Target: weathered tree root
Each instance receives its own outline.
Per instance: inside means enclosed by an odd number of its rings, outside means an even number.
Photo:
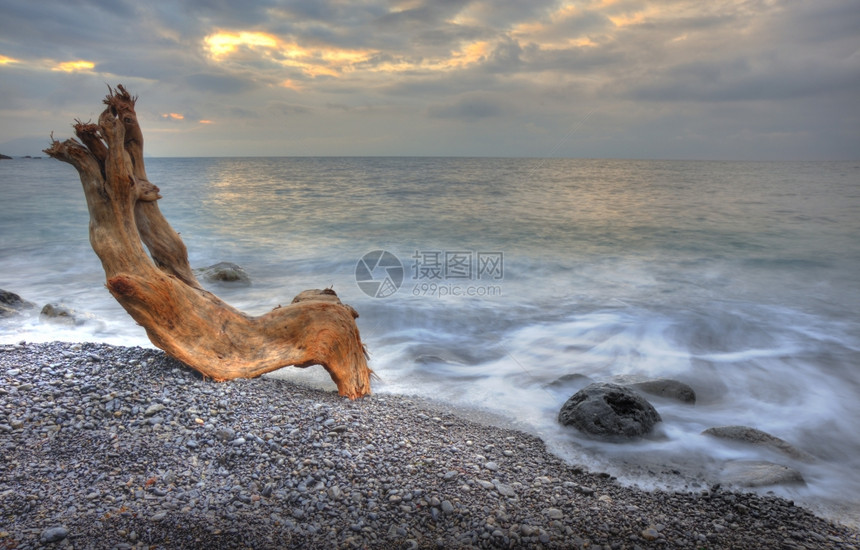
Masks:
[[[138,324],[142,325],[153,344],[208,377],[218,380],[255,377],[288,366],[306,367],[317,364],[324,366],[337,386],[340,394],[353,399],[370,393],[371,370],[367,367],[367,357],[355,321],[358,315],[353,308],[342,303],[331,289],[305,291],[298,295],[291,304],[256,317],[244,314],[201,287],[189,264],[185,245],[160,212],[157,201],[161,197],[159,188],[148,181],[144,166],[143,139],[134,108],[137,100],[120,84],[105,97],[106,108],[96,124],[77,122],[74,127],[78,140],[55,141],[43,152],[77,168],[90,212],[90,243],[102,263],[109,291]]]

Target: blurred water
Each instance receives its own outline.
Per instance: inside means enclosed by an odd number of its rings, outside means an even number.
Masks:
[[[775,491],[856,523],[860,506],[860,404],[860,243],[860,166],[856,163],[791,163],[449,158],[238,158],[234,159],[147,159],[149,176],[162,190],[161,210],[186,241],[193,267],[229,260],[243,266],[253,278],[251,287],[213,286],[218,295],[249,313],[262,314],[306,288],[332,287],[362,314],[357,321],[372,355],[371,365],[381,378],[374,391],[419,394],[500,414],[514,425],[540,435],[554,452],[641,484],[706,484],[726,459],[769,459],[800,469],[808,485]],[[73,168],[48,159],[0,161],[0,286],[36,303],[61,302],[90,316],[72,328],[41,322],[36,313],[0,321],[0,341],[91,340],[147,346],[145,335],[108,295],[99,263],[87,241],[87,210]],[[600,381],[624,374],[674,378],[692,385],[699,397],[695,407],[653,399],[664,420],[655,437],[630,445],[599,444],[556,425],[557,408],[585,382],[572,373]],[[750,425],[784,439],[816,457],[810,465],[698,435],[705,428],[728,424]],[[356,284],[356,264],[365,252],[387,250],[402,262],[404,277],[398,292],[385,298],[368,297]],[[470,258],[470,277],[419,277],[430,257]],[[478,275],[479,256],[504,258],[499,270]],[[680,471],[680,482],[662,474]]]

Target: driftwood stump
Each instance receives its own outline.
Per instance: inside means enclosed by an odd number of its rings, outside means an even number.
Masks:
[[[144,167],[143,136],[134,110],[136,101],[121,85],[110,90],[104,101],[107,106],[96,124],[78,122],[73,126],[79,140],[53,141],[45,153],[77,168],[90,213],[89,240],[105,271],[107,289],[138,324],[142,325],[153,344],[208,377],[218,380],[255,377],[287,366],[305,367],[320,364],[327,370],[342,395],[353,399],[370,393],[370,371],[356,323],[357,313],[330,290],[307,290],[298,295],[291,304],[254,317],[242,313],[203,288],[191,270],[184,243],[162,215],[156,201],[161,198],[160,189],[148,181]]]

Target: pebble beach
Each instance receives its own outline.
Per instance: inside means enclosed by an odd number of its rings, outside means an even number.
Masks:
[[[716,486],[693,492],[647,491],[622,485],[609,475],[572,465],[547,452],[542,442],[534,436],[477,422],[433,402],[392,395],[373,395],[352,402],[333,393],[267,377],[218,383],[206,379],[158,350],[87,343],[20,344],[0,346],[0,549],[69,548],[531,548],[860,549],[858,531],[829,521],[781,498],[725,491]]]

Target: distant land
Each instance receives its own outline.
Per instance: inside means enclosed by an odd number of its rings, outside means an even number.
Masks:
[[[44,137],[26,137],[13,139],[8,141],[0,142],[0,150],[5,155],[14,158],[20,158],[29,156],[35,157],[43,154],[43,150],[51,144],[50,135],[47,131]]]
[[[26,159],[40,159],[43,157],[39,156],[24,155],[17,158]],[[3,154],[0,154],[0,160],[11,160],[15,158],[15,157],[8,156]]]

